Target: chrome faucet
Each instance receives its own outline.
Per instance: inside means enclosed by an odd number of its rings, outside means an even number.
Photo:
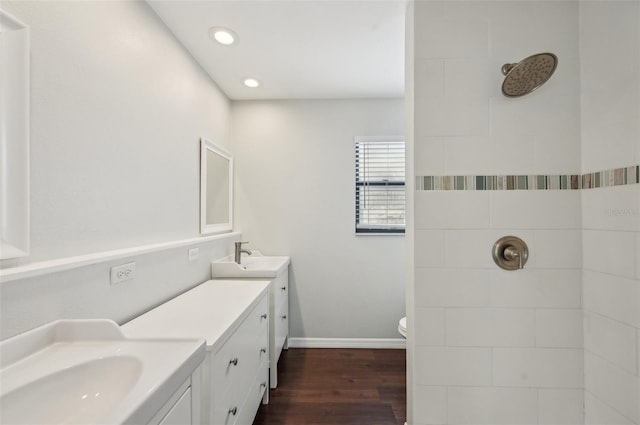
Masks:
[[[252,250],[242,249],[242,244],[249,243],[247,242],[235,242],[235,261],[237,264],[241,264],[241,254],[244,253],[249,254],[247,255],[252,255]]]

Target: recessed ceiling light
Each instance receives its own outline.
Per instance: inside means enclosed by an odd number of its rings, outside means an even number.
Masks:
[[[237,43],[238,37],[236,33],[231,30],[227,28],[221,27],[211,27],[209,30],[209,35],[212,39],[221,44],[226,46],[230,46]]]
[[[246,78],[244,81],[244,85],[251,88],[257,88],[260,84],[261,83],[257,80],[253,78]]]

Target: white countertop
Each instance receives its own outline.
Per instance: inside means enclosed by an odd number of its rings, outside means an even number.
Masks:
[[[253,280],[249,281],[235,280],[212,280],[204,283],[140,316],[125,324],[121,328],[123,333],[130,338],[198,338],[206,340],[207,350],[215,350],[225,341],[233,326],[244,318],[243,313],[258,302],[260,295],[268,290],[270,280]]]

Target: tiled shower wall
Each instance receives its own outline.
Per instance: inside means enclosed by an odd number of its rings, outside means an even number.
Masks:
[[[640,340],[640,184],[582,190],[583,250],[583,286],[585,362],[585,423],[590,424],[640,424],[640,382],[638,366],[640,362],[638,345]],[[580,58],[582,133],[582,168],[584,173],[605,168],[616,168],[640,163],[640,2],[585,2],[580,4]]]
[[[415,190],[415,237],[414,340],[412,425],[439,424],[583,424],[584,381],[581,273],[582,252],[581,190],[478,190]],[[490,2],[451,2],[419,1],[415,3],[414,167],[415,176],[496,176],[581,175],[580,141],[579,6],[577,2],[502,1]],[[559,56],[558,70],[544,87],[521,99],[507,99],[500,94],[501,66],[547,50]],[[491,246],[500,236],[515,235],[527,242],[532,256],[523,271],[503,271],[493,264]]]

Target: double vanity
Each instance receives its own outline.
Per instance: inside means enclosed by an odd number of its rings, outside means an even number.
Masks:
[[[87,424],[171,424],[251,425],[261,402],[268,403],[269,388],[277,385],[277,361],[288,337],[288,273],[289,257],[266,257],[255,251],[251,257],[243,257],[240,265],[227,258],[212,263],[212,279],[120,326],[109,320],[75,320],[54,322],[4,341],[0,345],[0,424]]]

